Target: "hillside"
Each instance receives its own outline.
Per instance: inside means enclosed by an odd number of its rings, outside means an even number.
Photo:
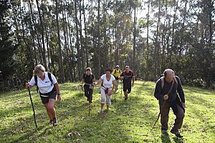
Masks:
[[[45,142],[50,143],[63,142],[100,143],[115,143],[136,142],[134,143],[151,142],[157,143],[159,142],[168,143],[172,142],[183,143],[215,143],[215,92],[192,87],[185,87],[186,101],[186,114],[182,131],[184,136],[183,140],[175,138],[170,132],[168,137],[163,137],[160,133],[160,123],[158,122],[153,130],[151,129],[157,117],[158,111],[158,105],[157,101],[153,96],[154,83],[148,82],[136,81],[128,100],[125,102],[120,89],[117,94],[113,95],[113,102],[111,107],[111,111],[103,116],[97,114],[100,107],[99,89],[97,87],[94,91],[94,95],[92,109],[89,114],[87,102],[80,88],[78,83],[69,83],[61,84],[62,102],[56,104],[59,125],[55,127],[48,126],[48,117],[38,95],[37,94],[35,89],[32,89],[32,94],[35,105],[38,129],[36,130],[34,125],[31,106],[27,90],[16,91],[0,94],[0,120],[1,124],[0,129],[0,143],[13,142]],[[171,110],[169,122],[170,128],[174,121],[174,117]],[[69,138],[68,133],[73,133],[76,134],[70,137]]]

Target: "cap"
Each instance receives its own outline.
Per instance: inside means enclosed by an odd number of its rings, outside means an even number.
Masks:
[[[88,67],[87,66],[86,71],[91,71],[91,69],[92,68]]]

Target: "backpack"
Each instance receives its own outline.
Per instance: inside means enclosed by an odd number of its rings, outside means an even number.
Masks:
[[[39,90],[39,89],[37,85],[38,83],[37,75],[34,75],[35,84],[37,88],[37,94]],[[51,77],[51,73],[49,71],[48,73],[48,77],[52,84],[53,84],[53,81]]]

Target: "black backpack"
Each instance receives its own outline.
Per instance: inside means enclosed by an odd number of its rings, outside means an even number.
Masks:
[[[37,86],[38,82],[37,75],[34,75],[35,84],[37,88],[37,93],[39,91],[38,84]],[[51,73],[49,71],[48,73],[48,77],[52,84],[53,84],[53,81],[51,77]]]

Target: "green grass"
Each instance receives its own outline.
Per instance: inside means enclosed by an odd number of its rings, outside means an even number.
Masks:
[[[168,138],[160,135],[160,124],[158,122],[152,131],[151,128],[157,118],[158,110],[158,105],[157,101],[153,96],[154,83],[150,82],[146,82],[136,81],[129,98],[128,101],[124,101],[123,97],[120,89],[117,94],[113,95],[113,102],[110,110],[105,116],[97,115],[100,108],[99,88],[94,89],[93,107],[89,115],[86,99],[81,91],[78,87],[78,83],[66,83],[61,85],[61,91],[63,99],[62,102],[56,104],[56,106],[59,123],[58,127],[50,127],[48,124],[48,117],[38,95],[37,95],[36,90],[32,89],[33,100],[35,104],[36,115],[39,128],[36,130],[34,125],[31,106],[27,90],[16,91],[12,92],[2,93],[0,95],[0,143],[11,142],[43,142],[54,143],[58,142],[95,143],[138,143],[152,143],[164,142],[168,143],[172,142],[183,143],[215,143],[215,92],[192,87],[185,87],[186,101],[186,114],[182,130],[182,134],[184,135],[184,139],[177,139],[170,133]],[[171,110],[170,114],[169,125],[171,127],[174,121],[174,116]],[[67,137],[69,132],[76,132],[80,133],[80,136]]]

